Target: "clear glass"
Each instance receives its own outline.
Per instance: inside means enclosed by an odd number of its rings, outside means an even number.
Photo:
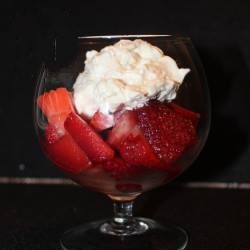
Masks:
[[[79,37],[76,45],[69,48],[68,57],[63,56],[65,52],[60,50],[57,40],[55,43],[51,58],[42,66],[38,80],[34,101],[34,116],[35,126],[40,143],[47,157],[60,169],[74,181],[80,185],[102,193],[110,197],[114,203],[114,214],[113,218],[86,224],[70,230],[64,234],[61,240],[62,249],[184,249],[187,244],[187,233],[179,227],[171,226],[164,226],[150,219],[133,217],[132,209],[135,198],[144,192],[165,184],[173,180],[192,164],[202,150],[208,135],[210,123],[210,104],[209,93],[202,65],[191,41],[188,37],[161,35],[135,35],[133,36],[111,36]],[[52,156],[46,144],[45,139],[47,132],[48,120],[37,104],[38,97],[51,90],[63,87],[72,92],[72,87],[79,73],[83,71],[86,52],[90,50],[99,50],[108,45],[112,44],[121,39],[133,39],[139,38],[145,40],[158,47],[166,54],[172,57],[179,67],[187,68],[191,70],[180,87],[176,98],[173,103],[183,108],[200,115],[196,131],[196,140],[169,168],[161,169],[148,166],[137,167],[137,171],[115,174],[102,167],[101,164],[96,164],[92,167],[81,171],[76,171],[69,166],[73,160],[60,164],[60,155],[56,157]],[[106,142],[107,133],[102,132],[98,134]],[[119,151],[115,150],[115,157],[121,157]],[[68,149],[60,150],[61,154],[65,154]],[[52,99],[52,103],[57,101]]]

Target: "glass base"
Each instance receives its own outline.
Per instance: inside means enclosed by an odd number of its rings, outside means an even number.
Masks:
[[[164,226],[150,219],[144,218],[134,218],[137,221],[135,229],[128,235],[120,235],[113,232],[110,228],[111,227],[110,220],[104,220],[88,223],[65,232],[60,242],[63,250],[134,250],[178,250],[183,250],[187,245],[188,239],[188,235],[182,228],[174,226]]]

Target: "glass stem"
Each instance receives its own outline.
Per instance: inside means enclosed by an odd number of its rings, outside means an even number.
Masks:
[[[149,227],[146,223],[137,218],[137,219],[133,217],[133,201],[119,201],[113,200],[114,215],[112,219],[106,222],[100,226],[100,230],[102,233],[119,236],[127,236],[137,234],[141,234],[147,231]]]
[[[137,223],[133,217],[133,201],[124,201],[126,202],[120,201],[114,201],[113,206],[114,212],[114,216],[112,220],[111,224],[114,230],[118,233],[124,234],[128,233],[128,234],[133,231],[134,231]]]

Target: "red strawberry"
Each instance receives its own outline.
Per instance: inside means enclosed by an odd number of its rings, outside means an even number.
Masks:
[[[113,126],[114,120],[113,122],[113,117],[110,115],[106,115],[98,111],[92,116],[90,123],[97,131],[101,131],[109,128]]]
[[[125,111],[116,121],[115,125],[109,134],[108,141],[113,146],[118,149],[123,159],[130,164],[138,166],[148,166],[160,164],[160,162],[149,143],[145,139],[143,134],[138,125],[136,114],[134,111]]]
[[[50,124],[48,124],[46,129],[45,132],[45,137],[46,141],[48,144],[52,144],[56,142],[62,135],[60,135],[54,126]]]
[[[44,114],[47,118],[49,123],[54,125],[53,126],[59,131],[63,133],[64,129],[63,125],[65,120],[69,113],[71,113],[74,109],[72,103],[70,91],[69,93],[66,88],[57,88],[56,90],[52,90],[48,92],[46,92],[42,95],[38,97],[37,102],[38,105],[41,109]]]
[[[157,157],[153,151],[152,147],[151,146],[146,140],[143,135],[143,134],[139,133],[139,134],[135,136],[131,133],[128,137],[121,142],[119,146],[119,150],[122,157],[125,161],[131,164],[138,166],[155,166],[161,164],[160,160]]]
[[[135,111],[137,115],[139,126],[148,142],[149,142],[158,158],[163,161],[165,165],[158,166],[162,168],[166,169],[170,167],[172,163],[176,161],[184,152],[187,148],[195,142],[196,136],[196,132],[193,124],[190,119],[186,119],[172,109],[171,106],[159,102],[155,102],[141,108],[136,109]]]
[[[179,114],[183,117],[187,119],[191,120],[195,128],[197,128],[199,122],[200,116],[200,114],[198,113],[196,113],[192,111],[182,107],[174,103],[171,103],[169,104],[174,111]]]
[[[56,133],[56,129],[51,126],[48,126],[45,133],[45,138],[44,149],[48,156],[56,165],[64,170],[75,174],[80,172],[83,170],[87,169],[92,165],[85,153],[81,149],[74,141],[71,136],[67,133],[60,137]]]
[[[68,115],[68,116],[64,124],[65,128],[75,141],[84,151],[90,159],[92,162],[96,163],[112,159],[114,155],[114,152],[109,145],[105,142],[103,140],[85,121],[76,114],[73,112]]]
[[[138,129],[137,123],[137,119],[135,113],[132,111],[126,111],[123,113],[118,115],[120,116],[115,120],[115,125],[110,132],[108,138],[108,142],[115,147],[117,147],[121,144],[119,143],[124,140],[127,136],[135,130]]]
[[[129,164],[120,158],[117,157],[113,158],[113,159],[102,163],[102,165],[101,165],[105,171],[109,172],[111,175],[117,179],[127,178],[139,172],[139,169],[136,167]]]

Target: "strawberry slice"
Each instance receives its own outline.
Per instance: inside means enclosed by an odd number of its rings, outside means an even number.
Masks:
[[[46,141],[48,144],[52,144],[56,142],[62,135],[59,133],[58,132],[54,126],[50,124],[48,124],[46,129],[45,132],[45,137]]]
[[[65,88],[60,87],[55,90],[51,90],[51,91],[45,93],[38,97],[37,102],[38,105],[44,114],[47,118],[49,123],[54,125],[53,126],[59,131],[64,132],[64,127],[63,125],[65,120],[69,113],[71,113],[74,109],[72,103],[71,93]]]
[[[109,115],[106,115],[98,111],[92,116],[90,123],[97,131],[101,131],[112,127],[114,123],[114,121],[113,116]]]
[[[103,162],[101,165],[105,171],[110,173],[111,175],[112,176],[117,179],[122,179],[130,177],[134,175],[139,172],[139,169],[136,167],[129,164],[122,159],[117,157],[116,157],[111,160]]]
[[[145,137],[152,147],[154,152],[160,160],[164,161],[164,165],[156,166],[162,169],[166,169],[170,167],[183,154],[187,148],[195,143],[196,139],[196,132],[193,124],[191,120],[183,117],[172,109],[171,106],[158,102],[154,102],[145,107],[139,108],[135,110],[138,119],[139,125]]]
[[[151,146],[146,140],[141,132],[138,130],[139,132],[137,136],[132,133],[125,139],[120,143],[119,148],[120,153],[123,159],[127,162],[134,165],[139,166],[144,166],[148,167],[160,165],[162,163],[161,162],[157,157],[154,152]]]
[[[187,119],[191,120],[195,128],[197,128],[199,122],[200,116],[200,114],[187,109],[180,106],[174,103],[171,103],[169,104],[174,111],[179,114],[183,117]]]
[[[108,136],[108,143],[117,148],[119,148],[120,143],[131,133],[135,130],[138,130],[137,121],[137,119],[135,113],[132,111],[125,111],[124,113],[118,115],[120,116],[116,119],[115,125],[110,132]]]
[[[150,145],[146,140],[143,134],[138,125],[138,122],[135,111],[125,111],[123,114],[119,115],[113,128],[110,132],[108,138],[108,142],[112,145],[119,150],[121,156],[124,160],[130,164],[138,166],[147,166],[156,165],[161,163],[153,151],[152,147]]]
[[[75,174],[80,172],[91,167],[91,163],[86,155],[81,149],[74,141],[70,135],[66,133],[62,136],[58,135],[57,131],[52,125],[48,125],[48,126],[45,132],[45,136],[44,149],[47,155],[56,165],[64,170]]]
[[[64,126],[65,128],[75,141],[82,149],[93,162],[96,163],[112,159],[114,156],[114,152],[109,145],[105,142],[103,140],[85,121],[76,114],[73,112],[71,112],[65,121]]]

